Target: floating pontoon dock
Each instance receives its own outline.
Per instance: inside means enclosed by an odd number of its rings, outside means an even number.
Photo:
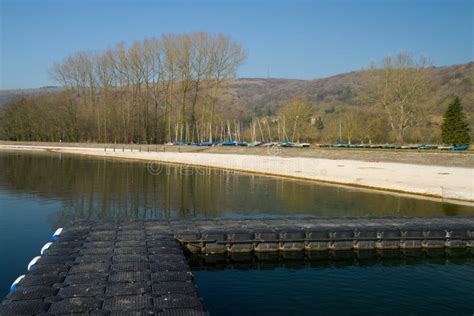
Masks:
[[[275,219],[211,220],[170,220],[76,221],[57,231],[52,238],[52,242],[45,245],[41,251],[41,255],[33,259],[28,266],[28,271],[14,282],[10,292],[0,306],[0,315],[37,314],[59,315],[63,314],[86,313],[97,315],[112,315],[124,313],[128,315],[155,314],[162,315],[206,315],[184,252],[205,255],[260,255],[280,253],[320,254],[329,253],[402,250],[400,251],[441,249],[448,250],[461,249],[474,254],[474,217],[376,218],[355,218],[313,217],[308,218]]]

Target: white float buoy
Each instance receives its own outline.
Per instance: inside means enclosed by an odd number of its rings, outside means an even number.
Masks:
[[[28,265],[27,270],[29,271],[33,265],[35,265],[37,261],[41,258],[41,256],[37,256],[33,258]]]
[[[51,242],[49,242],[45,244],[41,249],[40,254],[42,255],[46,253],[49,248],[53,243]]]
[[[17,285],[25,276],[26,275],[22,275],[20,276],[16,279],[15,280],[10,287],[10,291],[14,291],[15,290]]]
[[[58,228],[54,233],[51,238],[54,241],[56,241],[62,232],[63,230],[63,228]]]

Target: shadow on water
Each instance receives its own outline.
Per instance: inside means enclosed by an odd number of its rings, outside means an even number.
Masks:
[[[217,270],[234,269],[241,270],[287,268],[295,269],[304,268],[319,268],[330,267],[334,268],[338,267],[363,266],[367,267],[375,265],[393,266],[410,265],[437,264],[441,265],[456,264],[474,264],[474,249],[455,249],[405,250],[395,249],[393,250],[373,250],[351,251],[329,251],[293,252],[249,253],[217,254],[208,255],[194,254],[187,254],[188,262],[193,270],[210,271]]]
[[[198,290],[211,314],[216,315],[446,315],[461,314],[470,315],[474,309],[474,302],[471,297],[474,292],[474,255],[464,250],[447,252],[443,251],[395,251],[373,252],[322,252],[219,256],[190,256],[189,261],[198,286]]]

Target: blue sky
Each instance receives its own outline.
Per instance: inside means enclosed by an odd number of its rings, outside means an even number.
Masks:
[[[430,57],[434,65],[440,66],[473,61],[474,50],[473,25],[474,15],[473,0],[383,0],[345,1],[340,0],[310,1],[297,0],[251,1],[184,1],[106,0],[102,1],[56,0],[1,0],[1,89],[38,87],[53,84],[48,75],[48,70],[55,61],[61,61],[67,54],[82,50],[102,50],[123,40],[128,43],[164,33],[177,33],[203,31],[228,34],[243,45],[248,53],[248,60],[239,70],[238,77],[277,77],[307,79],[321,78],[366,67],[371,60],[378,60],[390,53],[407,50],[415,54],[424,54]]]

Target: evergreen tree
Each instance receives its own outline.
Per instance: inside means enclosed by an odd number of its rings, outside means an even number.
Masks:
[[[445,144],[453,145],[456,146],[469,144],[470,140],[469,127],[466,121],[466,117],[463,111],[460,98],[457,95],[453,100],[448,106],[448,108],[444,116],[444,121],[441,127],[442,129],[442,139]]]
[[[318,130],[320,130],[324,129],[324,124],[321,117],[318,117],[316,125]]]

